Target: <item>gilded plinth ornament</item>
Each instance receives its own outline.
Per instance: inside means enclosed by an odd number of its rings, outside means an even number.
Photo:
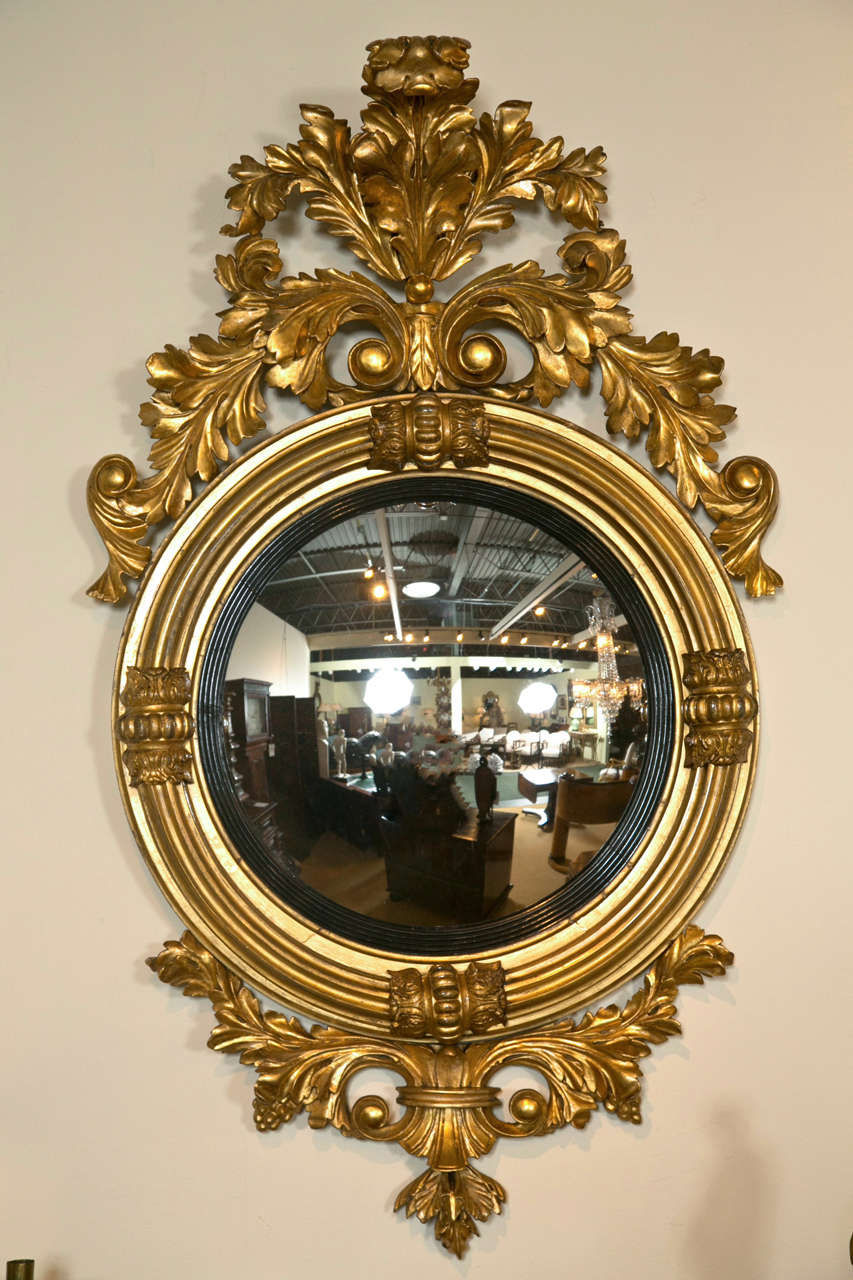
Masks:
[[[185,669],[147,668],[130,667],[120,696],[126,710],[119,718],[117,728],[120,739],[127,744],[123,757],[132,786],[190,782],[192,778],[192,760],[187,744],[194,731],[194,721],[188,709],[191,689],[189,674]]]
[[[685,742],[687,767],[740,764],[746,762],[753,735],[748,726],[757,714],[758,702],[751,689],[750,676],[743,651],[713,650],[684,654],[684,684],[688,691],[684,704],[684,714],[687,730]]]

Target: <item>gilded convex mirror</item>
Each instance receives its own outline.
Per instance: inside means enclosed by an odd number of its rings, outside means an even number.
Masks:
[[[304,1111],[311,1126],[399,1146],[424,1164],[395,1201],[459,1256],[506,1195],[476,1163],[502,1138],[527,1138],[586,1123],[599,1107],[628,1122],[640,1122],[640,1058],[677,1031],[676,989],[724,973],[733,956],[693,919],[730,853],[750,795],[759,726],[755,663],[732,578],[752,596],[771,595],[782,581],[762,560],[761,539],[776,510],[776,476],[761,459],[740,456],[718,468],[715,449],[734,410],[714,401],[723,361],[668,334],[639,338],[619,295],[631,277],[623,239],[602,224],[604,153],[536,138],[524,102],[475,116],[466,40],[411,36],[370,44],[361,130],[355,134],[325,106],[304,107],[300,140],[232,166],[233,249],[215,267],[229,300],[216,338],[203,335],[149,358],[153,395],[140,414],[153,439],[146,477],[124,456],[104,457],[89,479],[89,508],[110,558],[91,595],[118,606],[138,578],[117,661],[113,714],[116,767],[128,818],[151,871],[187,930],[148,962],[161,981],[212,1003],[216,1021],[209,1044],[255,1068],[254,1122],[271,1131]],[[288,276],[266,225],[302,196],[308,214],[356,255],[358,268]],[[520,202],[542,200],[564,227],[553,271],[531,261],[475,272],[483,242],[511,225]],[[544,411],[558,396],[587,387],[596,368],[611,442]],[[269,389],[299,396],[311,416],[241,451],[235,447],[262,432]],[[364,1068],[388,1068],[400,1082],[394,1101],[359,1087]],[[525,1068],[536,1082],[504,1099],[493,1077],[503,1067]],[[509,367],[505,331],[526,345],[525,367]],[[632,978],[639,984],[623,1006],[600,1003]],[[651,469],[616,446],[644,440]],[[693,519],[700,503],[711,523],[710,541]]]

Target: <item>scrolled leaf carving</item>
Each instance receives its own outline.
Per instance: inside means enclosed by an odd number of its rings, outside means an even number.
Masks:
[[[471,364],[466,333],[476,326],[502,323],[518,331],[530,344],[534,362],[528,374],[514,383],[490,387],[494,393],[516,399],[534,398],[544,406],[571,384],[586,388],[595,350],[605,347],[615,335],[629,333],[630,315],[619,303],[619,290],[630,281],[630,269],[625,263],[625,247],[617,233],[609,230],[594,234],[582,233],[568,237],[561,250],[566,266],[566,275],[548,275],[534,262],[498,268],[464,285],[449,302],[439,321],[439,347],[444,385],[455,388],[493,383],[503,370],[502,348],[491,360]]]
[[[718,472],[716,449],[735,410],[714,401],[723,361],[705,350],[695,352],[665,331],[648,340],[631,334],[631,318],[619,296],[632,277],[621,237],[600,224],[605,156],[602,147],[565,149],[562,137],[541,140],[534,132],[529,103],[511,100],[477,117],[470,105],[479,83],[466,75],[468,42],[455,37],[412,36],[372,42],[364,75],[368,103],[356,133],[326,105],[303,106],[299,141],[265,148],[265,163],[244,154],[231,171],[228,205],[239,216],[221,230],[239,238],[233,254],[218,257],[216,275],[230,297],[216,338],[199,334],[184,349],[169,345],[147,362],[154,395],[139,413],[154,438],[149,460],[154,474],[140,482],[128,459],[104,459],[91,474],[89,512],[109,551],[109,564],[89,594],[115,603],[126,595],[125,578],[140,576],[150,555],[143,542],[149,527],[181,513],[197,484],[209,482],[234,446],[263,427],[265,383],[296,394],[313,411],[390,392],[485,391],[505,399],[549,404],[571,385],[585,389],[595,360],[600,366],[609,431],[632,440],[644,434],[652,466],[672,472],[680,499],[691,511],[699,501],[717,523],[713,538],[730,573],[744,578],[750,595],[773,594],[782,578],[762,560],[760,543],[777,509],[777,481],[770,467],[756,458],[735,459]],[[539,199],[574,228],[557,249],[564,270],[551,274],[533,261],[501,266],[472,279],[447,300],[434,298],[435,282],[448,279],[481,252],[485,237],[512,226],[518,202]],[[364,274],[324,268],[279,279],[282,265],[276,242],[259,234],[297,194],[305,198],[308,216],[343,242],[372,272],[406,291],[401,300]],[[348,353],[349,384],[331,376],[329,344],[349,324],[377,330]],[[524,376],[505,382],[506,350],[491,328],[503,324],[522,336],[530,348],[531,366]]]
[[[407,359],[410,347],[409,336],[400,311],[380,286],[356,272],[346,273],[335,270],[318,270],[315,276],[302,275],[282,280],[280,290],[265,319],[267,348],[272,360],[267,376],[272,385],[293,391],[312,409],[320,409],[327,401],[358,397],[359,391],[346,396],[347,388],[331,376],[327,360],[328,344],[342,325],[356,321],[376,328],[382,337],[357,344],[350,356],[350,369],[365,388],[360,394],[366,397],[380,390],[401,389],[409,382]]]
[[[148,458],[154,474],[139,482],[132,464],[127,459],[105,458],[92,471],[89,484],[90,511],[109,553],[108,567],[88,592],[94,597],[115,604],[126,595],[125,577],[141,575],[151,551],[141,543],[150,528],[166,518],[176,519],[193,496],[193,480],[209,482],[229,456],[229,448],[265,428],[265,404],[261,390],[269,357],[259,325],[276,293],[271,284],[282,267],[275,242],[248,235],[237,244],[234,254],[217,258],[217,276],[234,304],[223,314],[219,339],[203,335],[191,339],[186,351],[169,344],[146,363],[154,395],[140,407],[140,418],[154,439]]]
[[[599,1106],[627,1122],[640,1123],[641,1060],[656,1045],[681,1032],[674,1003],[679,986],[722,975],[734,959],[719,938],[689,925],[651,967],[642,986],[621,1009],[615,1004],[542,1030],[472,1044],[440,1042],[453,1019],[439,1019],[429,1033],[431,1000],[466,988],[490,1023],[503,1017],[503,974],[499,965],[472,965],[464,976],[446,965],[436,965],[425,975],[411,968],[389,976],[390,1010],[403,1034],[434,1034],[440,1043],[414,1043],[344,1033],[318,1026],[307,1031],[297,1019],[264,1010],[255,996],[188,932],[147,962],[163,982],[211,1001],[217,1021],[208,1043],[213,1050],[236,1055],[256,1071],[254,1118],[259,1130],[272,1130],[304,1111],[312,1128],[331,1125],[347,1136],[399,1144],[409,1153],[426,1160],[429,1167],[399,1192],[394,1207],[433,1225],[437,1242],[461,1258],[479,1223],[500,1212],[507,1193],[501,1185],[472,1166],[471,1160],[489,1152],[499,1137],[537,1137],[568,1125],[582,1129]],[[368,1095],[351,1102],[347,1093],[357,1073],[369,1067],[387,1067],[405,1081],[398,1090],[399,1116],[393,1117],[384,1099]],[[530,1068],[543,1079],[547,1092],[527,1088],[510,1097],[508,1121],[495,1114],[501,1092],[488,1082],[497,1071],[508,1065]]]
[[[725,438],[724,426],[736,416],[733,407],[715,404],[712,393],[721,381],[722,358],[681,345],[676,334],[660,333],[650,340],[634,335],[615,338],[596,354],[602,371],[602,395],[606,403],[608,431],[636,439],[647,432],[646,447],[654,467],[668,470],[675,478],[679,499],[691,510],[699,500],[718,525],[711,537],[722,550],[722,559],[732,576],[743,577],[750,596],[773,594],[782,584],[781,576],[764,562],[760,550],[761,539],[774,516],[778,500],[775,472],[761,459],[733,459],[720,473],[713,467],[719,458],[714,445]]]

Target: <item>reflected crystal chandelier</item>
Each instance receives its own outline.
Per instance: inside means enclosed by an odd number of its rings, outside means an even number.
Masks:
[[[643,700],[644,691],[642,679],[623,680],[619,678],[613,635],[614,619],[614,607],[609,599],[599,598],[586,608],[590,628],[595,634],[598,665],[598,679],[572,682],[574,701],[584,711],[591,707],[597,707],[603,716],[609,730],[626,695],[630,698],[632,707],[639,708]]]

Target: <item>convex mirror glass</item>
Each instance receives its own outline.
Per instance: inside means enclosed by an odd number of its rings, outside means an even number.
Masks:
[[[365,507],[291,530],[270,547],[227,607],[214,648],[219,658],[210,711],[208,760],[216,802],[242,854],[267,885],[321,922],[347,933],[374,921],[390,940],[398,929],[442,936],[524,917],[543,904],[558,912],[588,899],[623,863],[641,835],[666,764],[666,699],[653,669],[659,639],[637,585],[591,533],[542,504],[513,502],[492,485],[474,494],[436,479],[419,481],[418,495]]]

